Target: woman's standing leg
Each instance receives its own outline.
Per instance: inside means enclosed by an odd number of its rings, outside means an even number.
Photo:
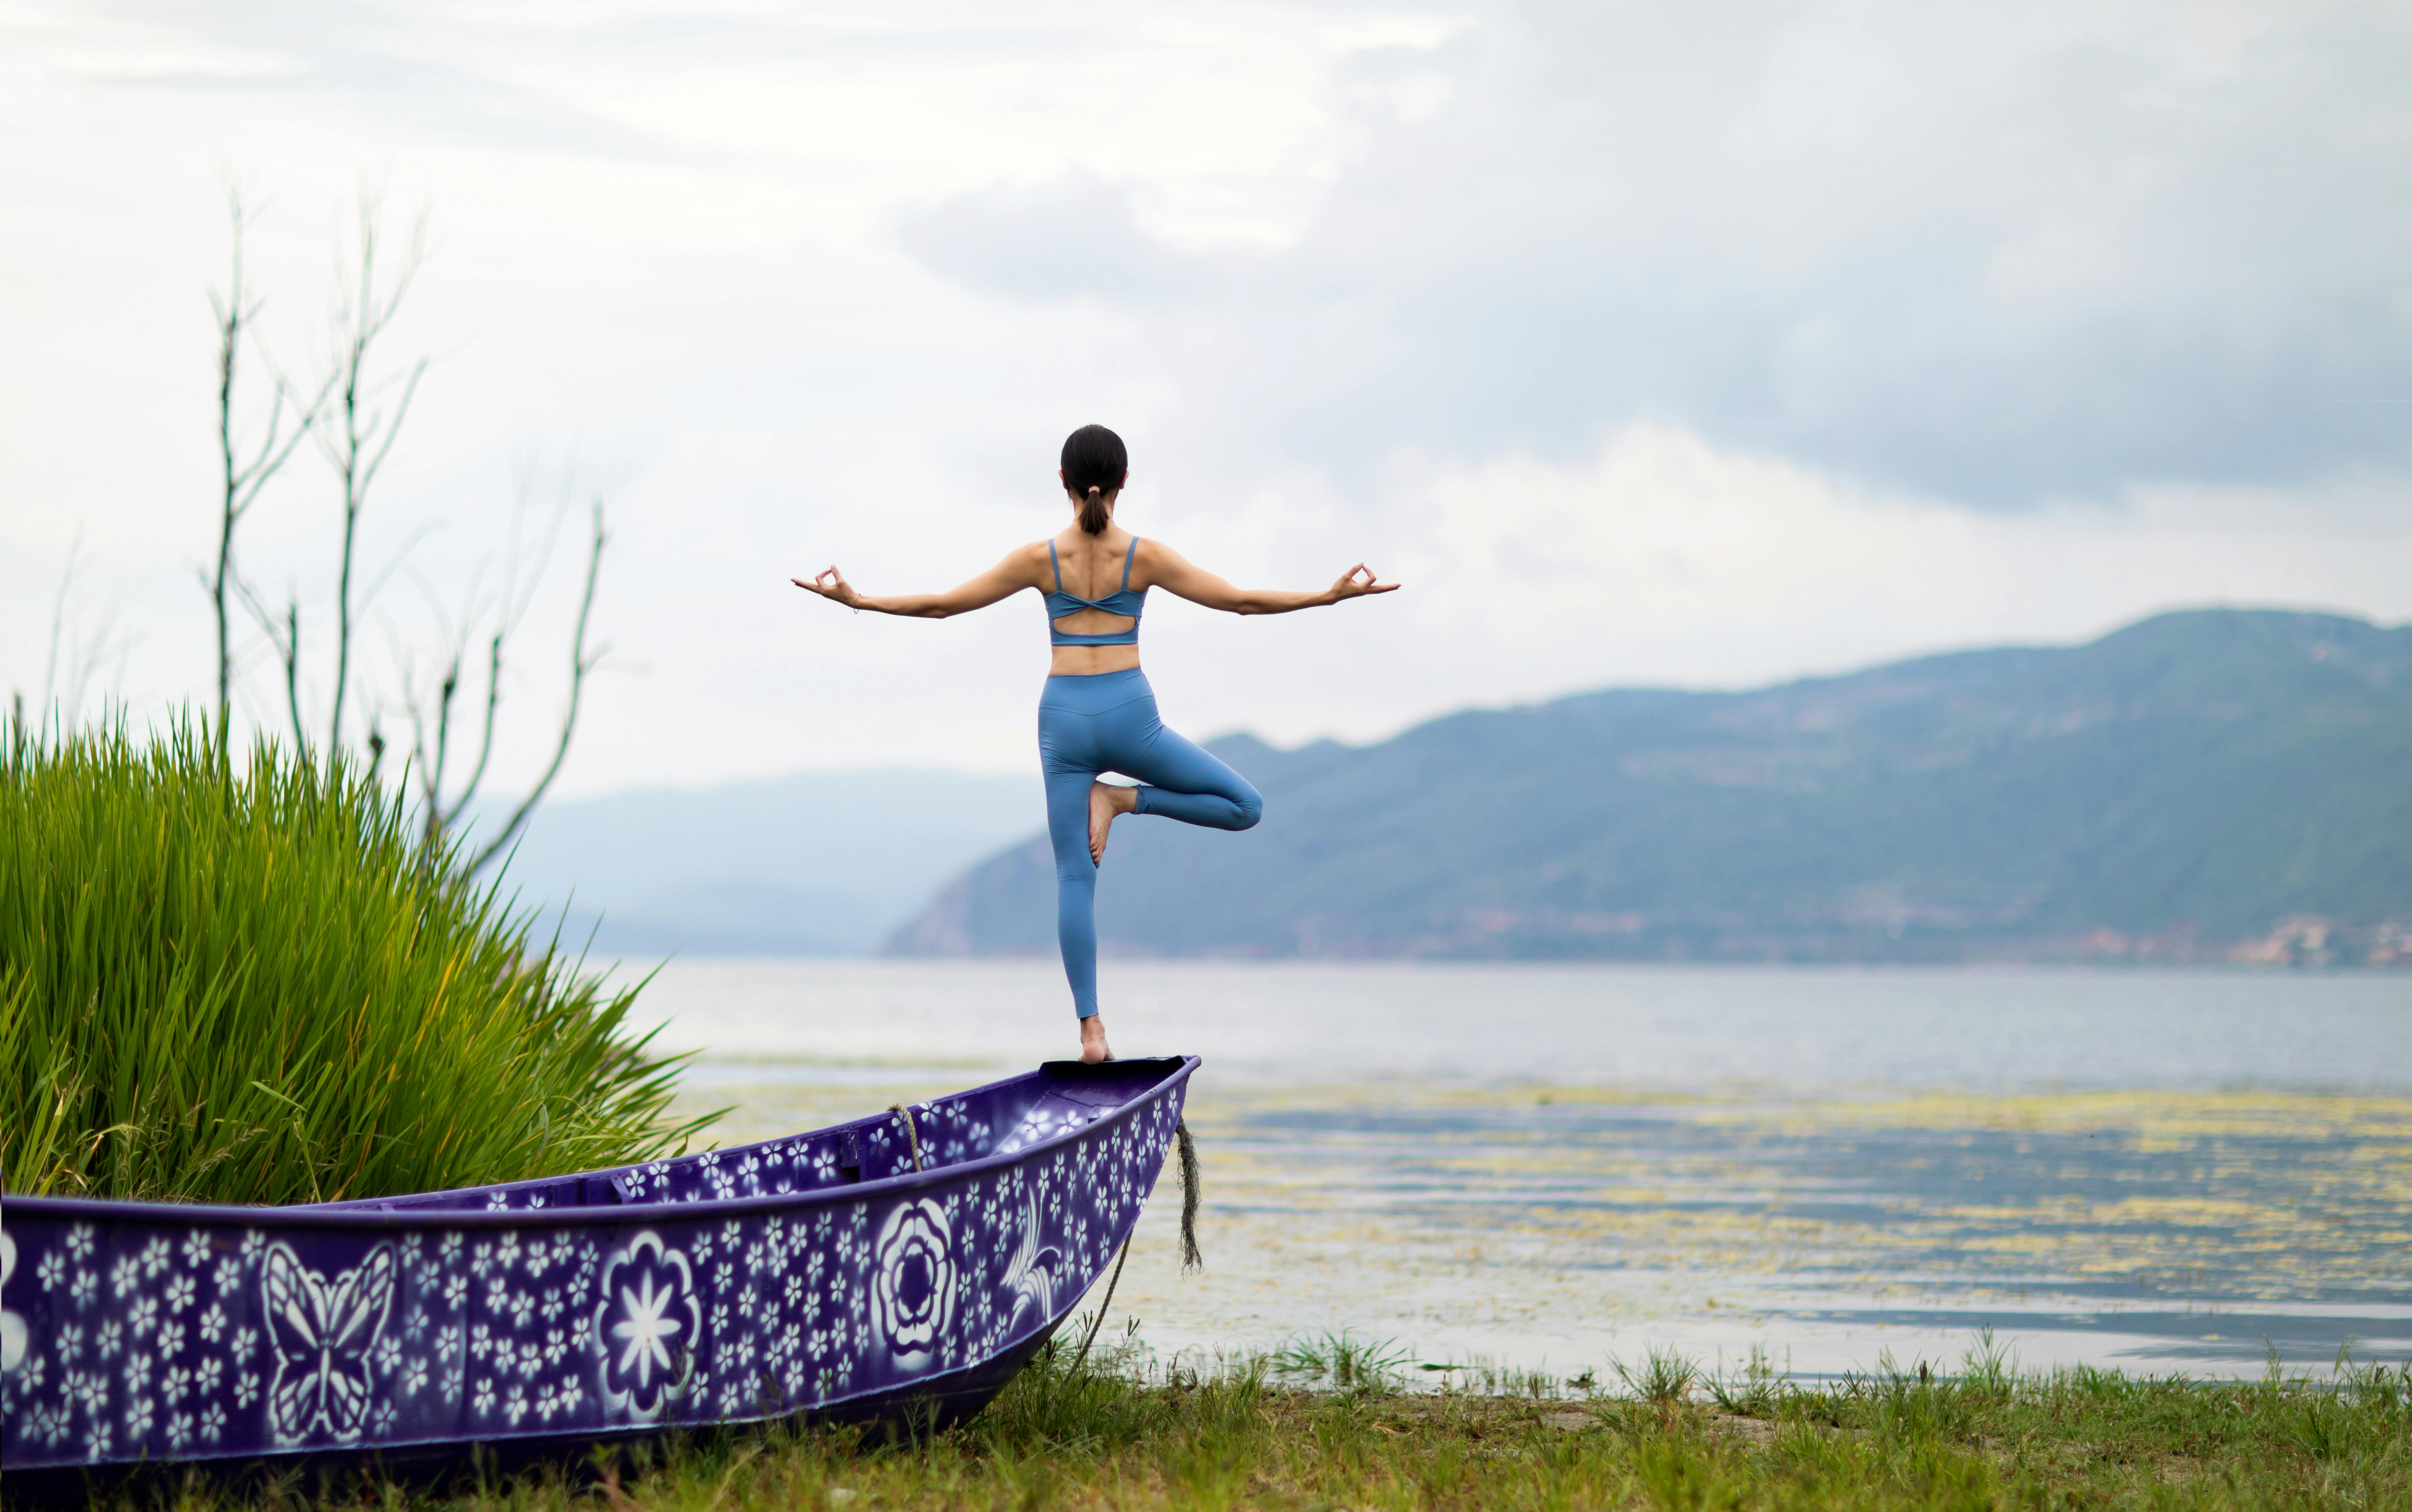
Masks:
[[[1090,770],[1059,770],[1051,762],[1045,775],[1048,819],[1057,886],[1059,947],[1078,1017],[1085,1020],[1096,1014],[1095,897],[1097,871],[1088,846],[1089,790],[1097,773]]]
[[[1093,1061],[1108,1056],[1096,998],[1096,849],[1103,840],[1094,795],[1104,794],[1125,812],[1158,814],[1188,823],[1235,830],[1252,828],[1262,815],[1262,800],[1256,788],[1231,768],[1163,725],[1143,679],[1135,671],[1089,679],[1053,680],[1039,711],[1039,734],[1052,851],[1057,879],[1059,946],[1082,1031],[1082,1058]],[[1152,785],[1137,788],[1107,787],[1095,781],[1106,770],[1120,772]]]
[[[1050,834],[1057,884],[1059,947],[1078,1018],[1090,1020],[1098,1013],[1096,986],[1096,933],[1095,920],[1095,896],[1097,869],[1088,848],[1088,792],[1101,768],[1096,765],[1094,716],[1042,702],[1039,712],[1039,737]]]

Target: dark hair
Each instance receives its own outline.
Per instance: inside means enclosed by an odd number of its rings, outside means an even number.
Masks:
[[[1101,425],[1090,424],[1073,432],[1066,440],[1060,457],[1066,488],[1081,502],[1079,522],[1083,531],[1091,535],[1102,534],[1109,523],[1103,493],[1122,489],[1127,473],[1127,455],[1124,442],[1114,432]]]

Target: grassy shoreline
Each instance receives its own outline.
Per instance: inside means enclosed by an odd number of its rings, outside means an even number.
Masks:
[[[500,1512],[750,1512],[772,1508],[1572,1508],[2385,1507],[2412,1505],[2412,1368],[2346,1364],[2326,1378],[2272,1371],[2258,1381],[2195,1382],[2081,1368],[2021,1374],[1980,1348],[1955,1375],[1885,1368],[1830,1386],[1796,1387],[1759,1368],[1711,1382],[1669,1354],[1622,1371],[1614,1391],[1523,1375],[1519,1389],[1407,1391],[1382,1355],[1326,1339],[1197,1372],[1151,1364],[1131,1343],[1076,1373],[1052,1349],[973,1421],[923,1443],[877,1443],[858,1429],[788,1428],[686,1435],[587,1466],[555,1466],[512,1479],[417,1488],[374,1482],[337,1490],[289,1481],[240,1495],[196,1481],[118,1501],[197,1512],[313,1505]]]

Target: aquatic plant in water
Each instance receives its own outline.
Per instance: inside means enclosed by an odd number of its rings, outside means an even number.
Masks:
[[[625,1032],[636,989],[612,989],[514,908],[506,882],[475,883],[449,847],[425,845],[396,798],[356,764],[313,767],[263,743],[241,765],[205,734],[184,728],[142,746],[120,729],[11,744],[0,758],[0,1181],[8,1192],[267,1203],[342,1199],[491,1182],[642,1160],[678,1146],[697,1128],[668,1117],[676,1064]]]

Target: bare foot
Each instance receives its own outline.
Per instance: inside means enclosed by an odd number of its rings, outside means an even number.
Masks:
[[[1103,1027],[1101,1014],[1080,1020],[1081,1058],[1083,1063],[1096,1064],[1113,1059]]]
[[[1107,846],[1110,827],[1114,817],[1136,811],[1138,789],[1133,787],[1094,782],[1089,796],[1089,845],[1094,864],[1100,864]]]

